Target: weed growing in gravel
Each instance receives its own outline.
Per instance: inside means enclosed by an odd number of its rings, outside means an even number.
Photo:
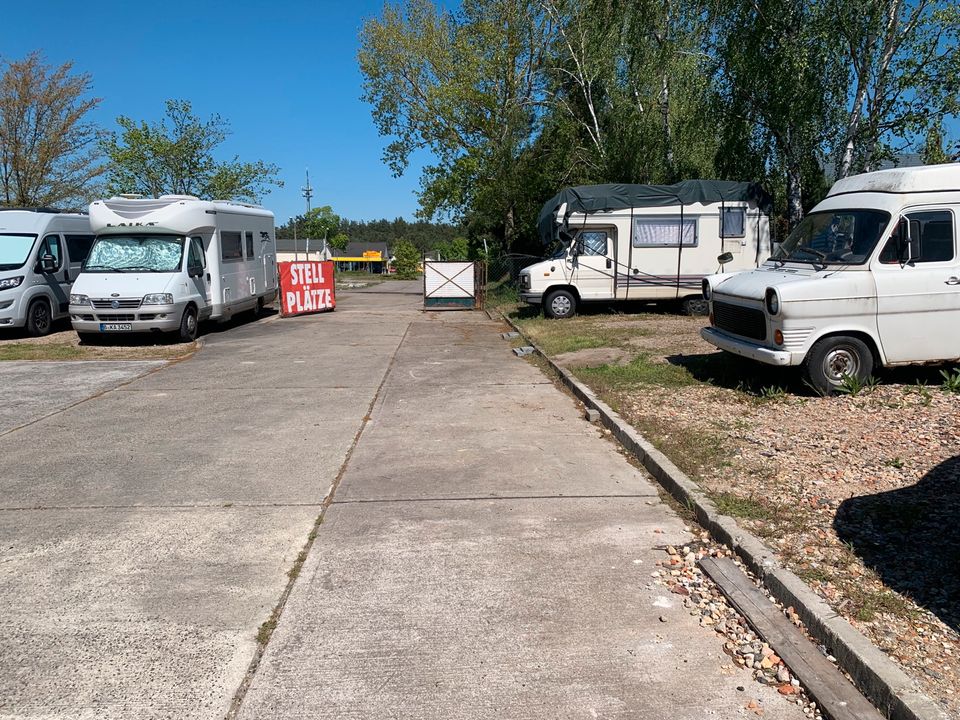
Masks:
[[[952,373],[946,370],[940,370],[940,374],[944,379],[942,386],[944,391],[956,394],[960,393],[960,370],[956,370]]]
[[[711,494],[711,498],[720,512],[734,517],[751,520],[770,521],[779,519],[782,513],[780,509],[763,499],[757,499],[752,496],[746,497],[739,496],[729,492],[719,492]]]
[[[925,407],[929,406],[932,401],[932,396],[927,387],[927,383],[924,381],[918,381],[914,387],[920,399],[920,404]]]
[[[838,392],[854,397],[863,392],[872,391],[879,385],[879,380],[873,375],[862,381],[857,377],[846,373],[843,377],[840,387],[837,388]]]
[[[656,385],[668,388],[678,388],[698,384],[685,368],[668,363],[651,362],[648,354],[641,354],[625,365],[608,365],[592,368],[581,368],[577,373],[593,387],[601,392],[622,389],[634,384],[649,385]]]
[[[787,394],[785,388],[778,386],[765,386],[760,389],[758,393],[758,399],[761,401],[767,401],[780,402],[786,400]]]
[[[905,465],[904,461],[899,457],[895,457],[884,461],[884,465],[897,469],[902,469]]]

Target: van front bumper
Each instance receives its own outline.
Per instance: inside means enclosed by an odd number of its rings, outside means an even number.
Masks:
[[[25,323],[25,318],[22,313],[22,309],[14,297],[6,299],[0,299],[0,328],[5,328],[22,327]]]
[[[777,366],[788,366],[800,363],[794,361],[792,352],[780,351],[761,346],[751,342],[734,338],[711,327],[707,327],[700,330],[701,337],[709,343],[720,349],[764,363]]]
[[[542,302],[542,293],[525,292],[521,292],[520,297],[521,301],[529,304],[536,305],[540,305]]]
[[[77,332],[113,334],[126,333],[170,332],[179,330],[182,316],[186,303],[177,303],[170,305],[143,305],[134,309],[100,309],[87,305],[70,305],[69,313],[72,326]],[[130,325],[131,330],[117,331],[101,331],[101,325],[105,323]]]

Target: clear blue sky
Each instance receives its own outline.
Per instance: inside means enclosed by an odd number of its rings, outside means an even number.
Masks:
[[[201,118],[217,112],[230,121],[233,134],[223,147],[223,153],[278,164],[285,186],[264,199],[263,204],[275,212],[278,224],[306,208],[300,192],[307,166],[314,191],[313,206],[330,205],[340,216],[351,219],[414,218],[420,166],[414,164],[397,180],[380,160],[386,139],[378,136],[367,105],[360,100],[361,79],[356,60],[358,35],[363,19],[379,15],[383,0],[255,2],[251,0],[128,2],[109,0],[88,4],[57,0],[24,3],[3,2],[0,25],[0,58],[17,59],[36,49],[43,50],[50,65],[74,60],[76,70],[92,74],[94,95],[103,99],[93,118],[98,124],[115,129],[115,118],[122,114],[138,120],[160,120],[166,98],[189,99]]]

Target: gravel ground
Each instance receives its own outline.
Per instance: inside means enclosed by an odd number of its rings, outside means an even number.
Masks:
[[[717,353],[697,335],[705,319],[663,315],[594,318],[601,335],[608,336],[612,325],[622,321],[634,355],[670,371],[667,386],[629,376],[629,382],[604,380],[606,369],[577,373],[716,498],[719,508],[765,539],[797,574],[904,669],[922,691],[938,701],[953,716],[960,716],[960,526],[953,517],[960,505],[960,396],[943,390],[939,370],[915,369],[883,374],[880,384],[852,396],[822,398],[811,395],[795,376]],[[575,369],[594,366],[603,353],[594,349],[565,353],[564,364]],[[528,328],[535,341],[537,328],[532,322]]]

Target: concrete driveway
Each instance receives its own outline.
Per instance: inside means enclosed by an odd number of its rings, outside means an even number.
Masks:
[[[210,339],[201,354],[0,436],[3,467],[0,523],[0,717],[26,718],[301,718],[743,718],[749,674],[733,667],[716,637],[649,580],[661,545],[689,540],[682,521],[659,501],[655,489],[536,367],[512,356],[497,324],[478,312],[422,313],[417,283],[392,282],[340,296],[335,314],[253,324]],[[754,684],[748,694],[762,699],[766,718],[801,717],[800,710]],[[284,597],[279,623],[257,664],[257,629]],[[315,541],[295,582],[286,576],[322,513]]]

